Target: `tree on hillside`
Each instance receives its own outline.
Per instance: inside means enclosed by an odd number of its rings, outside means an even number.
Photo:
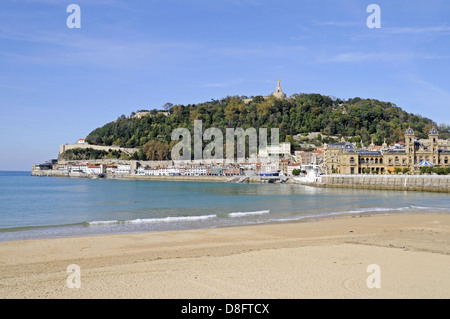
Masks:
[[[411,127],[419,137],[427,136],[429,129],[438,125],[430,119],[408,113],[391,103],[370,99],[355,98],[346,100],[333,99],[319,94],[293,94],[289,99],[280,100],[272,96],[266,99],[258,96],[244,104],[243,97],[231,96],[218,100],[213,100],[198,104],[180,105],[166,104],[162,107],[168,112],[167,116],[153,109],[150,116],[128,118],[123,115],[114,121],[92,131],[87,138],[87,142],[93,145],[132,147],[140,148],[148,158],[169,158],[167,147],[170,152],[171,133],[174,129],[183,127],[193,133],[194,120],[202,119],[203,131],[211,127],[220,128],[224,133],[226,128],[258,128],[267,128],[270,135],[270,128],[278,128],[280,133],[280,141],[288,140],[292,141],[291,137],[301,133],[320,132],[324,142],[330,143],[334,140],[325,136],[341,136],[361,138],[364,145],[371,144],[372,137],[378,146],[386,138],[387,143],[403,141],[406,128]],[[441,124],[438,128],[440,138],[450,138],[450,129],[448,125]]]
[[[169,144],[164,142],[156,141],[158,140],[151,140],[144,145],[143,150],[148,160],[157,161],[170,159],[170,155]]]
[[[173,107],[173,104],[168,102],[163,105],[163,109],[167,112]]]

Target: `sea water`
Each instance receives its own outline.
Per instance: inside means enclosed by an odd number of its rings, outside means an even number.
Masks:
[[[450,195],[442,193],[320,188],[294,184],[243,184],[214,182],[118,180],[77,178],[31,177],[29,172],[0,172],[0,241],[41,238],[181,230],[296,221],[306,221],[343,215],[348,215],[429,212],[450,213]]]

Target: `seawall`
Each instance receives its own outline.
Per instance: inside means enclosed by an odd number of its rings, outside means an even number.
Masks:
[[[319,182],[313,185],[315,186],[345,188],[358,188],[369,189],[392,190],[422,191],[443,192],[450,192],[450,176],[430,175],[337,175],[322,175]]]

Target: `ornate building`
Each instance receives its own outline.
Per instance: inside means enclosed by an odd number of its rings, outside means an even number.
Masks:
[[[450,166],[450,150],[446,149],[440,149],[438,143],[438,131],[434,128],[428,133],[428,140],[426,144],[420,142],[415,139],[415,133],[410,127],[405,134],[405,139],[404,148],[388,149],[386,143],[378,150],[373,150],[374,146],[373,144],[370,150],[364,149],[356,150],[353,144],[347,142],[325,145],[325,151],[323,171],[327,174],[337,173],[344,174],[360,174],[364,173],[379,174],[391,173],[396,171],[403,171],[413,173],[419,170],[419,164],[427,163],[426,165],[438,167],[446,167]]]

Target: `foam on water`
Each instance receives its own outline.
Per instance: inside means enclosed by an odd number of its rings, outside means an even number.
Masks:
[[[176,222],[197,221],[204,220],[218,217],[216,215],[203,215],[199,216],[179,216],[173,217],[155,218],[151,218],[127,220],[118,220],[96,221],[86,223],[91,226],[105,225],[124,224],[135,224],[158,223],[167,223]]]
[[[256,216],[260,215],[269,214],[270,212],[270,210],[260,210],[262,211],[244,212],[233,212],[228,214],[229,217],[241,217],[252,216]]]

